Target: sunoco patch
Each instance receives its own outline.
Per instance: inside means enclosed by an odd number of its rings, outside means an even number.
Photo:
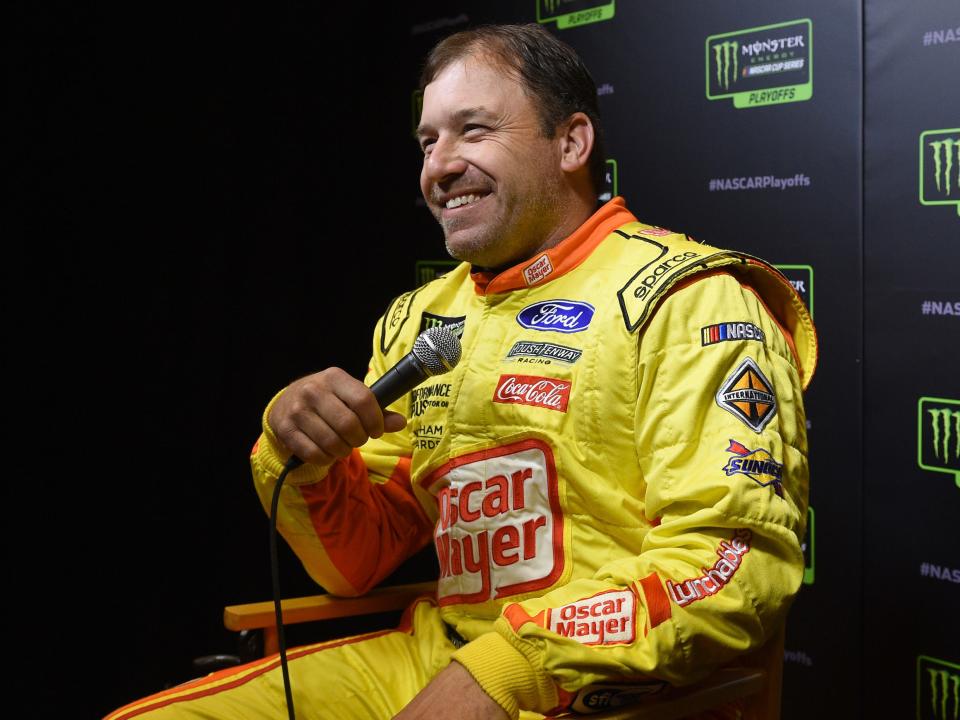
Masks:
[[[716,401],[719,406],[731,413],[759,434],[776,413],[777,403],[773,387],[752,358],[747,357],[724,382],[716,396]]]
[[[782,475],[783,465],[775,460],[770,452],[762,448],[753,450],[730,438],[728,447],[726,451],[735,455],[727,461],[723,469],[727,476],[738,474],[744,475],[763,487],[773,486],[774,490],[778,496],[783,497],[782,482]]]

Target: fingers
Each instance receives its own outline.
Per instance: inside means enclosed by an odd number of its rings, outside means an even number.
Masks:
[[[385,417],[371,391],[362,383],[338,368],[330,368],[292,383],[271,408],[268,423],[281,443],[300,459],[314,464],[329,465],[338,458],[347,457],[353,449],[362,446],[370,437],[379,438],[385,430],[392,432],[402,429],[407,421],[398,413],[388,412]]]

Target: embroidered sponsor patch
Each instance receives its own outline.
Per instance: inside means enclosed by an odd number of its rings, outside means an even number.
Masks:
[[[493,397],[493,402],[509,404],[522,404],[545,408],[562,412],[567,411],[571,386],[570,382],[544,377],[516,375],[501,375]]]
[[[443,409],[448,407],[450,394],[452,386],[450,383],[436,383],[415,388],[410,394],[410,408],[409,412],[411,417],[419,417],[432,408]]]
[[[412,431],[413,437],[413,448],[420,449],[431,450],[436,448],[439,444],[443,434],[443,424],[416,424]]]
[[[568,637],[586,645],[630,644],[635,640],[636,612],[636,596],[630,589],[622,591],[606,591],[585,599],[575,601],[566,605],[548,610],[546,624],[547,629],[563,637]]]
[[[544,342],[518,341],[512,346],[505,359],[525,357],[543,359],[547,361],[554,360],[569,364],[575,363],[582,356],[582,350]]]
[[[743,557],[750,549],[749,544],[752,534],[748,529],[736,530],[733,538],[729,541],[721,541],[716,553],[719,558],[710,569],[704,568],[702,575],[675,583],[667,579],[666,583],[669,596],[678,605],[682,607],[716,594],[731,580],[743,561]]]
[[[746,340],[756,340],[762,343],[765,341],[765,335],[759,327],[752,323],[745,322],[728,322],[711,325],[701,328],[701,337],[702,347],[725,341]]]
[[[757,433],[761,432],[777,412],[777,403],[773,387],[752,358],[747,357],[724,382],[716,396],[716,401],[720,407],[730,412]]]
[[[525,328],[543,331],[552,331],[564,333],[576,333],[587,329],[593,317],[595,310],[593,306],[585,302],[562,300],[550,300],[530,305],[520,311],[517,316],[517,322]]]
[[[645,682],[636,681],[622,684],[592,684],[580,689],[569,707],[575,712],[583,714],[590,714],[633,705],[648,696],[662,692],[669,684],[661,680],[651,679]]]
[[[548,255],[545,253],[538,257],[535,261],[523,269],[523,275],[528,286],[534,285],[551,275],[554,269]]]
[[[383,355],[388,352],[399,335],[402,328],[409,317],[412,303],[420,289],[400,295],[392,301],[383,317],[380,332],[380,348]]]
[[[424,311],[421,315],[420,333],[421,333],[433,327],[441,326],[446,327],[458,338],[462,338],[465,325],[465,316],[451,317],[433,314]]]
[[[783,465],[775,460],[770,452],[762,448],[753,450],[730,438],[729,445],[726,451],[735,455],[727,461],[723,469],[727,476],[738,474],[744,475],[763,487],[772,486],[778,496],[783,497],[782,482],[782,473]]]
[[[440,568],[438,595],[439,604],[475,603],[548,588],[560,578],[564,569],[563,516],[560,507],[557,476],[552,450],[544,441],[531,438],[496,448],[470,453],[451,460],[419,482],[421,487],[437,497],[439,517],[433,534]]]
[[[654,227],[644,228],[637,231],[638,234],[659,237],[677,234],[672,231],[661,227],[653,226]]]

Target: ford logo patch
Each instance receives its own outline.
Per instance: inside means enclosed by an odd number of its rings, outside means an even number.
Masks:
[[[564,300],[550,300],[527,306],[517,316],[518,323],[525,328],[543,331],[552,331],[564,333],[573,333],[585,330],[589,325],[596,309],[591,305],[583,302]]]

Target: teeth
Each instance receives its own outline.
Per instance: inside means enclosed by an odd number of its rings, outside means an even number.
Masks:
[[[459,196],[451,199],[447,201],[445,207],[448,209],[456,208],[479,200],[483,196],[470,194],[469,195]]]

